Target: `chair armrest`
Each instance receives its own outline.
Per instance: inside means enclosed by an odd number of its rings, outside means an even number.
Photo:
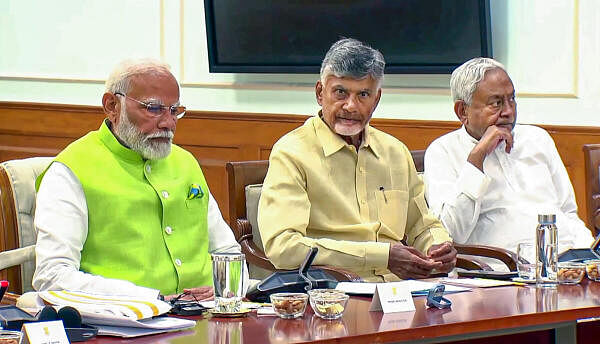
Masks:
[[[244,240],[246,240],[246,237],[249,236],[251,241],[252,241],[252,227],[250,223],[247,219],[243,218],[239,218],[232,222],[234,223],[233,224],[232,228],[233,230],[235,239],[240,243]]]
[[[252,227],[247,219],[237,219],[235,222],[234,231],[236,238],[240,244],[242,251],[246,256],[247,261],[252,264],[267,270],[273,271],[277,271],[277,270],[264,253],[253,241]],[[339,281],[361,282],[362,280],[358,275],[350,271],[327,265],[314,266],[323,270]]]
[[[252,241],[252,235],[250,235],[245,237],[240,243],[242,253],[244,253],[246,257],[246,261],[251,264],[255,265],[261,268],[272,271],[276,271],[277,270],[274,266],[266,256],[264,252]]]
[[[24,247],[0,252],[0,270],[1,270],[22,264],[26,262],[35,260],[35,245],[31,245]]]
[[[517,257],[515,253],[509,250],[504,249],[499,247],[488,246],[482,245],[470,245],[456,244],[455,242],[454,246],[459,254],[486,257],[497,259],[501,261],[508,267],[510,271],[517,271]]]
[[[16,305],[18,298],[22,295],[14,293],[10,292],[6,292],[2,300],[1,304],[4,305]]]
[[[462,268],[468,270],[481,270],[492,271],[493,269],[486,263],[482,261],[475,256],[462,254],[458,254],[457,257],[456,268]]]
[[[592,207],[593,211],[593,216],[590,225],[594,227],[593,230],[594,230],[592,234],[594,237],[599,233],[600,229],[600,194],[595,194],[591,196]]]

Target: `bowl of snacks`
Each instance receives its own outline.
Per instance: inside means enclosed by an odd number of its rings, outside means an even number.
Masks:
[[[558,262],[558,270],[557,279],[560,284],[576,284],[580,283],[584,276],[586,272],[586,264],[574,262]]]
[[[303,293],[277,293],[270,295],[270,298],[273,309],[278,316],[285,319],[291,319],[300,317],[304,314],[308,300],[308,295]]]
[[[588,260],[584,261],[584,262],[586,266],[586,272],[589,279],[595,281],[600,281],[600,272],[599,274],[600,268],[600,260],[595,259],[593,260]]]
[[[343,316],[349,296],[341,291],[333,289],[315,289],[309,291],[310,301],[311,306],[315,314],[322,319],[338,319]]]

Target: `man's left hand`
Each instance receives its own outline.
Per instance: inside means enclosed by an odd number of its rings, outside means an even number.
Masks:
[[[428,253],[428,257],[433,260],[442,263],[442,267],[437,269],[438,271],[443,272],[449,272],[454,268],[456,264],[456,260],[457,252],[452,243],[450,242],[443,242],[445,243],[433,245],[429,248]]]

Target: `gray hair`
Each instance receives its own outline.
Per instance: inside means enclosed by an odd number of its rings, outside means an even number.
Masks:
[[[334,43],[326,54],[321,66],[320,73],[321,82],[325,84],[325,79],[332,74],[338,77],[348,77],[359,80],[364,78],[370,75],[377,83],[379,88],[383,80],[385,61],[383,55],[377,50],[370,47],[355,39],[349,38],[344,38]]]
[[[125,94],[129,91],[131,78],[137,75],[149,73],[166,73],[171,74],[169,65],[157,60],[145,58],[147,59],[130,59],[120,62],[113,70],[106,81],[105,86],[105,91],[111,93],[119,92]]]
[[[506,72],[504,65],[494,59],[481,57],[476,57],[464,63],[453,71],[450,81],[451,90],[451,94],[454,102],[461,100],[465,102],[467,105],[471,105],[473,96],[479,83],[484,77],[487,71],[495,69],[500,69]]]

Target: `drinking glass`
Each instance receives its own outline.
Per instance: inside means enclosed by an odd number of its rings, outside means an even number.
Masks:
[[[519,243],[517,246],[517,256],[518,260],[517,267],[518,274],[521,279],[530,280],[534,280],[536,277],[536,264],[535,245],[532,243],[526,242],[528,243]]]
[[[238,253],[216,253],[211,254],[213,267],[213,279],[215,299],[215,308],[218,312],[229,313],[233,313],[240,312],[245,289],[244,272],[246,267],[244,254]]]

